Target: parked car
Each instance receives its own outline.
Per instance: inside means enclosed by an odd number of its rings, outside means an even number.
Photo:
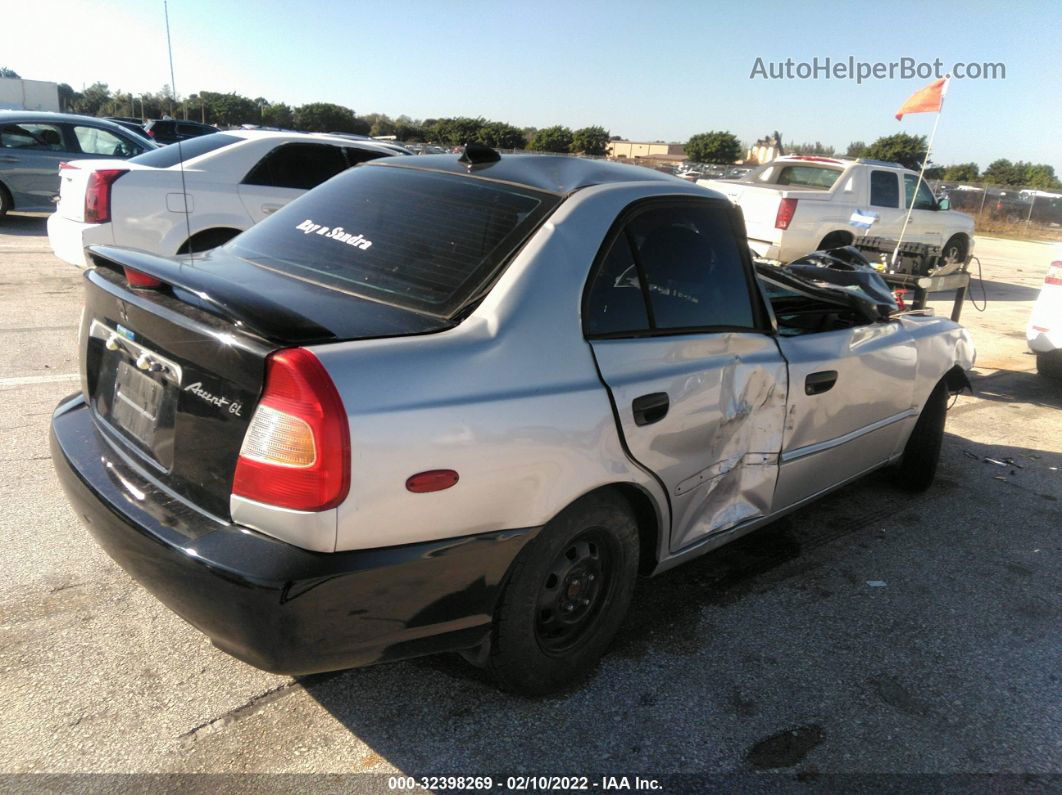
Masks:
[[[139,137],[151,141],[153,140],[148,134],[142,122],[138,120],[124,117],[105,117],[105,119],[119,125],[128,131],[133,133]]]
[[[909,205],[915,205],[903,240],[941,247],[946,260],[966,261],[972,253],[974,221],[969,215],[949,210],[939,204],[925,181],[918,185],[918,173],[893,163],[798,155],[778,158],[736,181],[722,180],[699,180],[698,184],[720,191],[743,210],[751,247],[762,257],[787,263],[813,251],[851,244],[859,231],[848,224],[854,212],[877,215],[871,235],[894,240],[900,236]]]
[[[1055,259],[1049,266],[1041,290],[1033,307],[1027,330],[1027,340],[1030,350],[1036,354],[1038,372],[1042,375],[1062,380],[1062,245],[1056,245],[1055,250]]]
[[[351,166],[394,153],[390,148],[368,141],[356,142],[333,136],[306,133],[236,130],[192,139],[178,147],[166,146],[120,164],[112,160],[80,161],[63,165],[59,206],[48,220],[48,239],[56,255],[68,263],[85,266],[84,246],[95,244],[126,246],[166,256],[205,251],[227,241],[311,188]]]
[[[504,156],[473,146],[463,155],[381,158],[339,175],[198,261],[173,260],[111,247],[92,247],[80,341],[82,391],[61,402],[52,419],[52,456],[68,498],[100,544],[133,577],[227,652],[260,668],[299,675],[458,649],[519,693],[546,693],[588,674],[623,622],[637,574],[657,574],[743,535],[870,471],[892,463],[905,486],[926,489],[934,478],[949,394],[965,385],[974,350],[967,332],[951,320],[918,314],[889,315],[859,290],[826,286],[774,268],[754,270],[738,212],[719,194],[645,168],[556,156]]]
[[[116,124],[101,119],[70,114],[29,111],[0,111],[0,217],[12,210],[32,212],[51,212],[59,190],[59,167],[62,162],[88,158],[128,158],[157,148],[155,144],[135,136]]]
[[[164,119],[160,120],[151,120],[144,125],[148,136],[159,143],[165,145],[219,132],[218,128],[202,123],[185,120]]]
[[[414,151],[402,145],[390,140],[381,140],[359,134],[340,132],[330,132],[329,135],[333,135],[359,141],[369,141],[390,149],[394,154],[403,155],[414,155]]]

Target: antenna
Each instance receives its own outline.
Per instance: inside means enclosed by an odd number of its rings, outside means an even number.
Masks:
[[[181,140],[179,136],[175,144],[178,148],[178,153],[181,182],[181,189],[188,241],[189,265],[193,262],[194,258],[191,241],[192,237],[184,168],[183,163],[183,150],[181,146]],[[170,85],[174,98],[178,96],[175,83],[172,50],[168,12],[168,0],[164,0],[164,10],[169,66],[171,81]],[[174,125],[176,130],[177,125],[175,120]]]

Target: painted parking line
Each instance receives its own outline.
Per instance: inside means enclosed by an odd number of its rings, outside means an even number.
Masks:
[[[7,387],[50,383],[80,380],[80,373],[73,373],[53,374],[47,375],[0,378],[0,388]]]

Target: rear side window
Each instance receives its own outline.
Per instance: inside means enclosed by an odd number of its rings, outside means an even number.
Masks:
[[[371,150],[352,147],[346,147],[344,150],[346,154],[349,165],[352,166],[390,155],[389,153],[375,150]]]
[[[237,137],[219,133],[199,137],[146,152],[131,159],[131,162],[158,168],[167,168],[178,164],[182,157],[186,161],[243,140]]]
[[[349,167],[340,147],[323,144],[290,143],[279,146],[264,157],[245,177],[243,184],[307,190],[313,188]]]
[[[352,169],[301,197],[230,242],[229,251],[259,265],[333,289],[446,318],[483,293],[520,244],[560,200],[553,195],[459,175],[445,175],[412,169],[372,166]]]
[[[897,175],[895,172],[875,170],[870,174],[870,204],[874,206],[893,208],[899,208],[899,188]]]
[[[586,309],[586,332],[589,336],[614,335],[624,332],[638,333],[648,330],[650,326],[642,283],[626,232],[622,232],[615,240],[595,276],[588,294]]]
[[[63,138],[61,130],[59,126],[51,124],[29,123],[6,124],[0,128],[0,146],[7,148],[29,149],[51,151],[64,151]]]

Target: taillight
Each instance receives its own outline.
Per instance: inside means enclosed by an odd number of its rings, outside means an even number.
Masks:
[[[163,282],[157,278],[141,272],[127,266],[122,266],[128,285],[135,288],[154,289],[161,287]]]
[[[93,171],[89,176],[86,188],[84,208],[84,222],[89,223],[101,223],[110,221],[111,189],[114,182],[123,174],[128,173],[128,169],[106,169]]]
[[[1062,261],[1055,261],[1050,264],[1045,280],[1045,284],[1056,285],[1062,285]]]
[[[350,440],[346,413],[341,399],[329,375],[315,355],[305,348],[281,350],[268,357],[264,391],[246,432],[237,463],[232,491],[234,495],[281,508],[302,511],[321,511],[335,507],[345,499],[350,486]]]
[[[783,230],[787,230],[794,216],[798,200],[793,198],[784,198],[780,200],[775,221],[775,228]]]
[[[148,136],[152,138],[155,138],[155,133],[150,129],[146,129],[145,131]]]

